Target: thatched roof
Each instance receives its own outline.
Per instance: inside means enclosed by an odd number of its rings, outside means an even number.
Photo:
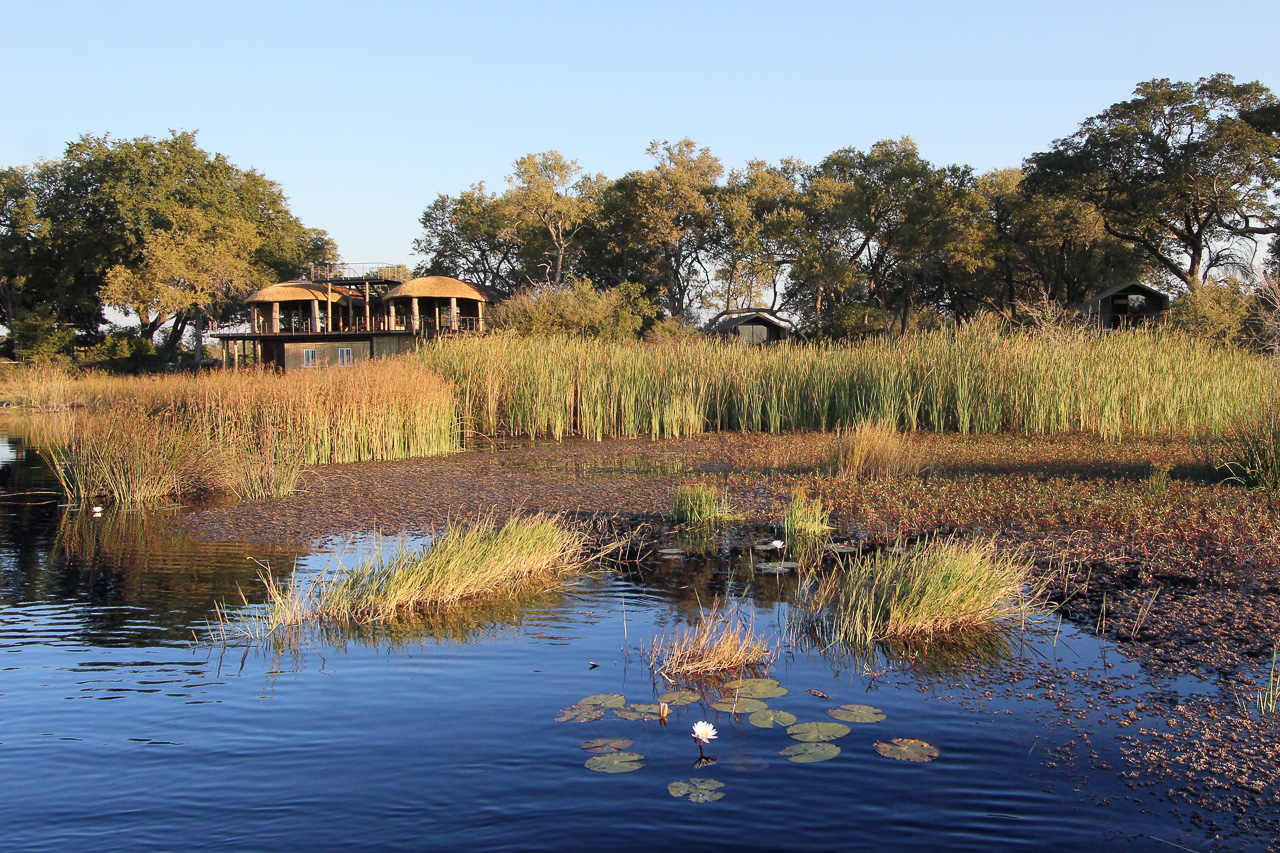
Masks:
[[[253,293],[244,300],[246,304],[253,303],[279,303],[301,301],[329,301],[337,303],[345,303],[348,297],[338,288],[332,288],[321,284],[300,280],[283,282],[267,286]]]
[[[483,302],[496,302],[501,296],[490,287],[468,283],[448,276],[428,276],[409,280],[387,291],[382,297],[384,301],[397,298],[424,297],[473,299]]]

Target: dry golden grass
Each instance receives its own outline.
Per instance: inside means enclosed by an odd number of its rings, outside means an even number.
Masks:
[[[753,625],[737,614],[731,617],[722,613],[718,601],[694,625],[678,630],[670,637],[663,635],[654,639],[649,652],[649,661],[652,669],[670,680],[695,680],[709,678],[725,673],[735,673],[767,665],[777,653],[767,641],[755,633]]]
[[[890,422],[860,422],[852,427],[838,429],[834,436],[825,467],[827,474],[858,479],[883,479],[897,475],[918,473],[921,467],[920,456]]]

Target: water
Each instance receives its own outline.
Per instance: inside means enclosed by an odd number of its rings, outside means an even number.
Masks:
[[[794,742],[781,730],[764,730],[704,706],[674,709],[669,726],[610,718],[589,724],[556,723],[557,711],[592,693],[617,692],[646,703],[669,688],[653,681],[643,653],[652,638],[696,618],[698,603],[727,590],[769,635],[783,635],[788,618],[788,579],[727,574],[713,565],[587,577],[564,592],[474,625],[378,643],[356,638],[279,651],[211,644],[206,629],[215,604],[255,596],[258,558],[281,570],[322,571],[331,555],[187,541],[168,524],[174,512],[94,518],[59,507],[37,462],[12,445],[1,452],[8,490],[0,520],[0,848],[7,850],[643,849],[675,846],[720,850],[1082,848],[1090,845],[1163,850],[1204,840],[1163,800],[1128,789],[1118,774],[1120,728],[1097,724],[1098,682],[1107,679],[1122,702],[1154,692],[1212,693],[1212,682],[1156,680],[1106,646],[1069,628],[1032,633],[1005,663],[940,672],[875,664],[866,669],[838,656],[789,647],[772,670],[791,694],[768,702],[806,721],[827,720],[826,709],[856,701],[883,709],[885,722],[853,726],[836,760],[814,765],[789,764],[777,752]],[[583,740],[601,737],[631,737],[647,765],[636,773],[609,775],[584,770]],[[881,758],[873,743],[893,737],[921,738],[940,748],[940,760],[915,765]],[[667,783],[694,776],[725,782],[723,801],[697,805],[669,796]],[[714,722],[721,735],[707,750],[721,761],[699,771],[689,727],[700,718]],[[1035,682],[1047,672],[1063,685],[1050,700]]]

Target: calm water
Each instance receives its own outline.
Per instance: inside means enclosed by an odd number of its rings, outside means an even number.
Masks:
[[[696,617],[698,602],[729,592],[768,634],[782,635],[788,620],[787,579],[742,575],[722,566],[669,566],[633,575],[599,575],[520,611],[471,625],[384,642],[317,642],[289,651],[214,645],[205,638],[214,606],[255,590],[256,558],[307,573],[323,570],[332,556],[188,542],[168,528],[165,513],[94,517],[61,509],[37,463],[13,444],[0,443],[0,614],[0,850],[657,849],[1077,849],[1092,846],[1169,850],[1168,841],[1199,848],[1205,841],[1162,802],[1122,785],[1115,726],[1097,725],[1090,684],[1107,677],[1121,694],[1214,692],[1211,682],[1156,682],[1109,648],[1068,628],[1032,636],[1006,662],[931,675],[926,667],[859,666],[837,657],[791,647],[772,672],[792,692],[769,703],[806,721],[827,720],[826,709],[852,702],[873,704],[888,716],[882,724],[854,726],[834,761],[799,766],[777,754],[793,742],[781,729],[765,730],[703,706],[675,709],[669,726],[610,718],[587,724],[556,723],[558,710],[591,693],[620,692],[631,702],[648,702],[668,688],[652,683],[644,652],[652,638]],[[581,742],[598,737],[631,737],[647,765],[636,773],[609,775],[586,771]],[[922,738],[942,750],[937,762],[914,764],[881,758],[872,745],[892,737]],[[723,801],[694,805],[668,795],[667,783],[693,776],[725,782]],[[721,734],[708,750],[720,763],[697,771],[690,725],[701,718],[714,722]],[[1035,687],[1036,677],[1057,672],[1085,717],[1064,714]]]

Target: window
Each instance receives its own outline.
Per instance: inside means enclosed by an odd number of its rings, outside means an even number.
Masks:
[[[303,367],[316,367],[317,363],[317,350],[313,348],[308,348],[302,350],[303,356]]]
[[[352,348],[346,347],[340,347],[338,350],[338,364],[341,366],[352,365]]]

